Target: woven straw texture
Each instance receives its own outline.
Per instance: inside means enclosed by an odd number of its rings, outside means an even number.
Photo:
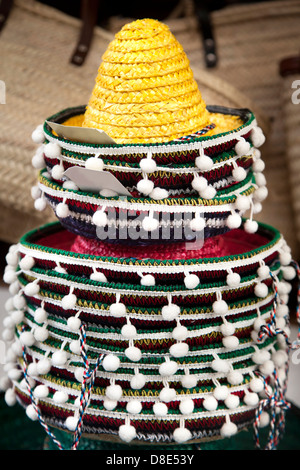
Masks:
[[[297,241],[300,245],[300,136],[299,132],[300,126],[300,104],[296,104],[292,99],[292,93],[295,92],[297,93],[296,89],[292,87],[294,81],[300,82],[300,75],[295,75],[287,76],[282,79],[282,90],[283,109],[285,117],[286,147],[287,162],[289,169],[289,179],[291,190],[296,230]],[[299,101],[299,92],[296,97]]]
[[[247,107],[249,102],[264,129],[265,118],[269,123],[269,131],[267,141],[262,150],[262,155],[266,164],[265,175],[267,180],[269,195],[263,206],[263,211],[255,218],[278,227],[284,234],[293,250],[295,258],[299,257],[300,249],[296,236],[295,223],[292,207],[293,201],[289,184],[289,171],[287,165],[284,114],[282,103],[282,83],[279,71],[279,63],[283,58],[297,55],[299,51],[300,31],[299,27],[300,13],[300,0],[271,1],[245,5],[235,5],[213,12],[211,16],[218,56],[218,63],[215,68],[206,69],[201,35],[198,30],[197,21],[193,11],[193,2],[189,0],[182,0],[177,8],[166,22],[177,39],[183,47],[190,61],[195,77],[199,84],[202,95],[207,105],[217,102],[212,89],[219,90],[218,80],[225,84],[223,96],[235,103],[240,93],[246,95],[247,99],[242,106]],[[110,31],[115,32],[130,19],[111,18]],[[206,82],[203,88],[199,81],[199,77]],[[292,125],[296,132],[297,127],[294,121]],[[256,107],[260,108],[261,120]]]

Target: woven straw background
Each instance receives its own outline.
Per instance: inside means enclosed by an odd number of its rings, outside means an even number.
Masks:
[[[36,146],[31,143],[31,131],[50,115],[66,107],[87,103],[91,92],[102,55],[118,29],[131,19],[111,19],[109,33],[97,26],[91,50],[83,67],[72,66],[69,61],[80,32],[80,21],[31,0],[16,0],[14,8],[0,37],[1,53],[0,78],[6,82],[6,104],[1,106],[0,172],[1,176],[0,195],[1,220],[0,225],[0,240],[15,242],[27,230],[54,217],[49,213],[36,214],[30,195],[31,186],[36,183],[36,175],[31,166],[31,159]],[[235,6],[213,13],[212,17],[218,46],[219,62],[215,69],[205,70],[202,45],[190,0],[184,0],[166,22],[186,52],[201,92],[207,104],[214,104],[238,107],[250,107],[256,114],[260,124],[267,133],[268,140],[263,149],[263,157],[266,163],[265,174],[268,180],[269,196],[258,218],[277,227],[283,233],[294,252],[294,257],[299,256],[286,159],[285,128],[283,124],[283,112],[281,99],[283,84],[278,72],[278,65],[281,59],[298,52],[299,38],[300,1],[269,2],[265,4]],[[183,11],[185,18],[177,18]]]

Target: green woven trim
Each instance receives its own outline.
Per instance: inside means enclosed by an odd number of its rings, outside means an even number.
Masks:
[[[130,163],[123,160],[112,159],[108,158],[111,156],[100,156],[105,165],[111,165],[117,168],[113,171],[118,171],[118,167],[127,168],[135,168],[141,171],[139,164],[139,162],[134,162]],[[229,160],[236,156],[235,150],[230,150],[219,153],[210,157],[213,160],[214,164],[225,163]],[[82,153],[78,153],[62,148],[61,151],[61,155],[70,158],[79,162],[86,162],[92,156]],[[162,164],[158,165],[167,170],[168,174],[172,174],[172,169],[185,169],[194,168],[195,166],[194,161],[182,164],[178,163],[173,163],[171,169],[168,165]],[[163,169],[152,173],[155,178],[159,174],[164,173]],[[252,158],[252,156],[245,156],[247,155],[238,157],[238,160],[244,160],[248,158]],[[184,156],[190,153],[190,150],[184,150],[179,153]],[[254,148],[252,144],[249,141],[250,148]],[[165,153],[166,154],[162,154],[166,156],[169,154]]]
[[[227,114],[244,117],[245,122],[240,126],[233,130],[210,136],[199,136],[201,137],[191,139],[187,144],[191,144],[197,142],[204,142],[211,141],[212,146],[217,144],[214,141],[221,137],[229,136],[232,133],[241,131],[247,126],[253,123],[255,116],[250,110],[235,110],[224,107],[211,106],[207,106],[208,112],[220,114]],[[138,150],[140,148],[147,147],[157,148],[165,146],[180,145],[186,143],[177,140],[173,141],[159,143],[137,144],[105,144],[101,145],[76,142],[66,139],[62,139],[65,143],[77,145],[84,148],[89,147],[97,149],[102,148],[114,148],[118,149],[125,148]],[[45,134],[53,139],[53,138],[59,142],[61,140],[59,137],[55,136],[52,130],[49,126],[46,121],[63,122],[67,120],[68,118],[81,115],[85,112],[86,105],[75,107],[70,107],[62,110],[51,116],[45,121],[43,129]],[[172,153],[176,153],[175,149]]]
[[[186,205],[195,207],[204,206],[208,207],[229,204],[235,202],[237,195],[235,194],[225,196],[233,191],[237,191],[249,183],[255,184],[255,177],[251,168],[242,182],[234,185],[234,187],[230,187],[218,190],[218,196],[212,199],[205,199],[192,197],[176,198],[168,198],[160,200],[157,200],[146,197],[136,198],[128,196],[126,198],[126,203],[138,204],[155,205],[180,206]],[[70,193],[70,190],[64,188],[60,185],[52,180],[47,178],[43,174],[46,170],[41,170],[38,177],[38,182],[55,191],[60,191],[66,195]],[[112,201],[119,201],[121,197],[117,196],[108,198],[103,197],[96,193],[76,190],[71,190],[72,194],[76,194],[80,196],[92,198],[97,201],[98,200],[102,203],[107,200]],[[251,186],[240,193],[244,195],[251,195],[255,190],[255,186]],[[88,201],[91,204],[95,204],[95,202]]]
[[[225,256],[214,258],[192,258],[188,260],[154,260],[150,259],[144,260],[139,260],[131,258],[103,257],[77,253],[48,247],[34,243],[35,240],[50,234],[58,233],[66,230],[57,222],[52,222],[28,232],[21,238],[19,243],[28,249],[39,251],[40,253],[59,255],[75,259],[89,261],[113,263],[117,265],[122,265],[146,267],[151,266],[163,266],[167,267],[176,266],[186,266],[198,264],[204,265],[207,264],[212,264],[216,265],[222,262],[237,262],[241,260],[246,260],[263,253],[272,248],[281,240],[281,233],[275,228],[269,225],[259,222],[259,229],[257,233],[272,239],[266,244],[242,254]]]
[[[81,284],[87,288],[79,287],[80,290],[88,290],[89,286],[100,288],[101,286],[109,289],[134,291],[137,292],[161,292],[159,291],[168,292],[173,292],[182,291],[183,287],[183,284],[162,285],[158,284],[154,286],[144,286],[130,283],[112,282],[103,283],[80,276],[76,275],[59,273],[53,270],[42,270],[44,269],[33,267],[32,272],[38,275],[45,275],[54,279],[60,279],[68,281],[73,284],[76,283]],[[219,281],[217,282],[206,283],[200,282],[201,289],[210,289],[224,287],[224,282]],[[253,274],[241,277],[241,283],[249,282],[257,278],[257,274]],[[30,282],[35,280],[36,278],[31,275],[26,274],[19,275],[20,280],[23,278]],[[278,260],[270,267],[270,271],[274,272],[280,269],[280,264]],[[240,285],[240,287],[232,288],[230,290],[231,292],[235,291],[236,292],[247,287]],[[282,274],[280,270],[277,277],[282,277]],[[51,279],[43,281],[49,283]],[[128,294],[132,296],[136,294]],[[110,293],[106,294],[110,296]]]

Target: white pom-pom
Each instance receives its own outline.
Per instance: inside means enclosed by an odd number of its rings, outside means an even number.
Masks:
[[[296,276],[296,271],[294,267],[290,266],[285,266],[287,267],[282,267],[282,270],[283,278],[288,281],[293,280]]]
[[[92,170],[95,170],[102,171],[104,167],[104,163],[102,159],[95,157],[91,157],[87,159],[85,163],[85,168]]]
[[[262,173],[265,169],[265,165],[264,161],[260,159],[255,159],[252,166],[254,172]],[[261,186],[260,184],[259,186]]]
[[[229,349],[233,349],[238,347],[239,343],[239,339],[235,336],[225,336],[222,340],[222,342],[225,348]]]
[[[53,397],[53,401],[58,404],[63,404],[67,402],[69,397],[68,398],[68,394],[64,391],[58,391],[54,393]]]
[[[49,372],[51,369],[51,363],[50,359],[46,358],[43,358],[38,362],[36,366],[37,372],[38,374],[43,375],[49,373]]]
[[[33,167],[34,168],[39,170],[44,168],[45,166],[45,162],[44,157],[42,152],[36,152],[36,153],[32,158],[31,162]]]
[[[34,201],[34,206],[36,210],[41,211],[45,210],[45,209],[47,205],[47,203],[45,199],[46,198],[40,197]]]
[[[99,282],[107,283],[108,281],[105,275],[102,273],[98,271],[93,271],[95,272],[91,273],[90,278],[91,280]]]
[[[253,214],[259,214],[262,210],[263,207],[261,203],[259,202],[254,202],[253,205]]]
[[[255,331],[259,332],[261,328],[261,326],[265,325],[266,324],[263,318],[259,317],[255,319],[253,323],[253,327]]]
[[[285,295],[290,293],[292,286],[291,288],[291,284],[285,281],[279,281],[281,282],[277,282],[277,286],[278,294],[281,295]]]
[[[70,431],[73,432],[76,430],[78,423],[78,417],[74,416],[70,416],[66,419],[65,424],[66,428]]]
[[[41,384],[37,386],[36,386],[33,392],[33,395],[37,398],[44,398],[48,397],[49,393],[49,390],[47,386],[42,384]]]
[[[4,398],[7,405],[10,406],[10,407],[15,405],[17,400],[16,399],[16,395],[13,389],[11,388],[10,388],[6,390]]]
[[[233,169],[232,171],[232,175],[235,181],[240,182],[244,180],[245,180],[246,176],[247,176],[247,172],[246,171],[243,167],[239,166],[236,165]]]
[[[241,279],[240,275],[237,273],[233,272],[229,272],[226,278],[226,282],[229,287],[234,288],[239,286]]]
[[[26,414],[30,420],[34,421],[38,420],[38,415],[33,405],[31,404],[26,407]]]
[[[180,428],[175,429],[173,435],[174,440],[178,443],[182,443],[186,442],[192,438],[192,434],[191,433],[187,428],[183,427],[178,427]]]
[[[244,230],[248,233],[256,233],[258,229],[258,225],[257,221],[249,219],[245,221],[244,226]]]
[[[212,199],[216,196],[217,192],[215,188],[211,185],[208,185],[206,188],[199,193],[201,198],[206,199]]]
[[[152,216],[151,215],[144,217],[144,218],[142,222],[142,227],[145,231],[150,232],[157,230],[157,229],[159,225],[159,221],[155,218]]]
[[[197,216],[191,220],[190,225],[191,230],[194,231],[198,232],[203,230],[205,227],[206,223],[204,218],[199,216]]]
[[[123,303],[119,302],[118,302],[111,304],[109,310],[111,315],[115,316],[116,317],[121,317],[126,316],[126,307]]]
[[[128,323],[122,327],[121,331],[122,337],[123,335],[125,339],[132,339],[136,336],[137,332],[136,328],[132,324]]]
[[[187,338],[188,334],[188,330],[185,326],[181,325],[179,325],[175,327],[172,332],[172,336],[175,340],[179,341],[183,341]]]
[[[80,355],[81,351],[81,347],[80,340],[74,340],[69,343],[69,347],[72,353],[75,354]]]
[[[103,401],[103,405],[106,410],[111,411],[115,409],[117,407],[118,403],[116,400],[111,400],[107,398],[106,397]]]
[[[136,436],[136,430],[133,425],[125,424],[120,426],[119,431],[118,433],[121,440],[128,443],[132,441]]]
[[[70,180],[65,180],[67,181],[64,181],[62,186],[64,187],[62,188],[69,190],[78,191],[78,187],[74,182]]]
[[[212,169],[214,163],[212,159],[208,156],[204,154],[202,154],[195,159],[195,163],[198,168],[202,171],[207,171]]]
[[[44,308],[40,307],[36,309],[34,313],[34,318],[37,323],[44,323],[46,321],[48,316],[47,313]]]
[[[10,328],[5,328],[2,332],[2,339],[6,342],[12,341],[14,338],[14,329]]]
[[[141,179],[137,184],[137,190],[144,195],[147,196],[152,192],[154,188],[154,184],[151,180],[147,179]]]
[[[54,180],[61,180],[63,178],[64,174],[64,168],[62,164],[58,164],[54,166],[53,167],[51,170],[51,175]]]
[[[15,310],[11,313],[11,317],[13,321],[15,324],[19,324],[24,318],[24,312],[21,310]]]
[[[258,393],[262,392],[264,388],[264,384],[262,379],[258,377],[253,377],[250,381],[249,385],[251,390],[256,393]]]
[[[238,385],[242,383],[244,379],[243,376],[243,374],[237,370],[234,370],[232,369],[227,376],[227,381],[232,385]]]
[[[75,308],[76,307],[77,299],[76,295],[72,293],[69,294],[63,297],[62,302],[62,306],[64,310],[71,310]]]
[[[45,145],[44,150],[46,157],[55,159],[59,158],[61,154],[61,150],[60,146],[56,143],[49,143]]]
[[[149,197],[156,200],[160,200],[163,199],[168,198],[169,194],[167,190],[162,188],[157,187],[153,189],[154,190],[150,193]]]
[[[69,317],[67,321],[67,324],[71,331],[78,332],[81,326],[81,319],[76,316],[71,316],[73,317]]]
[[[218,407],[218,402],[215,397],[211,396],[207,396],[203,401],[203,406],[206,410],[211,411],[215,411]]]
[[[289,316],[289,309],[287,305],[283,304],[279,304],[277,307],[276,312],[276,317],[278,317],[282,318],[287,316],[288,314]]]
[[[256,284],[254,290],[255,295],[260,298],[265,298],[268,294],[268,286],[262,282],[260,282]]]
[[[235,229],[240,227],[242,223],[242,219],[240,215],[236,213],[231,213],[228,217],[226,221],[227,226],[231,229]]]
[[[21,343],[25,346],[31,347],[35,343],[35,339],[33,333],[30,331],[25,331],[20,334],[20,339]]]
[[[148,274],[141,277],[141,279],[140,284],[144,286],[155,286],[155,277],[152,275]]]
[[[200,282],[199,277],[195,274],[187,274],[184,279],[184,283],[186,288],[189,289],[194,289],[198,286]]]
[[[260,373],[261,372],[263,375],[268,376],[269,376],[273,374],[275,366],[273,361],[272,360],[268,360],[259,366]]]
[[[161,391],[159,395],[161,401],[167,403],[168,403],[175,400],[176,398],[176,390],[172,388],[166,387],[164,387]]]
[[[38,125],[35,130],[32,132],[31,137],[33,142],[37,144],[41,144],[44,142],[45,138],[45,136],[43,130],[43,125]]]
[[[29,296],[33,296],[38,294],[40,289],[39,285],[37,281],[32,281],[34,282],[29,283],[25,286],[24,291],[25,295]]]
[[[265,141],[265,137],[260,127],[256,126],[252,129],[251,133],[251,137],[252,143],[254,146],[255,147],[259,147],[263,145]]]
[[[141,360],[142,354],[141,350],[137,347],[133,346],[129,346],[129,347],[125,349],[125,354],[127,358],[134,362],[137,362]]]
[[[238,195],[235,202],[235,208],[240,211],[246,211],[250,208],[251,202],[250,198],[248,196],[244,195]]]
[[[127,404],[126,409],[128,413],[133,414],[139,414],[142,410],[142,405],[140,401],[136,399],[131,399]]]
[[[19,265],[22,270],[31,270],[35,264],[35,261],[33,257],[29,255],[25,255],[20,261]]]
[[[215,314],[219,315],[223,315],[227,313],[228,311],[228,304],[223,299],[219,299],[215,301],[214,301],[212,305],[213,310]]]
[[[102,365],[104,369],[105,370],[109,372],[115,372],[120,366],[120,360],[116,355],[112,354],[108,354],[108,355],[104,357],[102,364]]]
[[[179,316],[180,312],[180,307],[172,303],[169,303],[169,305],[164,306],[161,311],[163,319],[167,321],[171,321],[175,319]]]
[[[260,350],[258,349],[253,353],[251,358],[254,363],[260,365],[264,363],[270,359],[271,355],[270,355],[269,351],[265,350]]]
[[[102,210],[97,210],[93,215],[92,220],[95,225],[99,227],[103,227],[107,225],[108,219],[107,214],[101,209]]]
[[[258,277],[262,280],[266,280],[265,279],[269,278],[270,274],[270,270],[269,266],[263,264],[257,269],[257,273]]]
[[[270,417],[268,413],[269,412],[263,411],[260,415],[259,424],[258,422],[259,428],[262,428],[268,426],[270,422]]]
[[[217,385],[214,390],[213,393],[214,398],[219,401],[224,401],[228,396],[229,395],[229,391],[226,385]]]
[[[74,376],[76,380],[80,383],[84,382],[83,381],[84,373],[84,368],[82,367],[78,367],[74,372]]]
[[[268,190],[266,186],[261,186],[256,189],[253,195],[253,197],[255,200],[256,201],[261,202],[267,198],[268,194]]]
[[[194,407],[194,402],[192,399],[188,398],[185,398],[180,401],[179,408],[180,412],[185,415],[193,413]]]
[[[158,402],[153,405],[153,411],[155,415],[159,417],[163,417],[167,415],[168,413],[168,406],[164,403]]]
[[[243,137],[239,137],[238,140],[238,141],[235,146],[235,150],[237,154],[237,155],[242,156],[246,155],[250,150],[250,145]]]
[[[279,253],[279,257],[280,263],[284,266],[286,266],[290,264],[292,260],[292,256],[290,252],[286,251],[283,251]]]
[[[58,218],[65,218],[69,216],[69,208],[67,204],[63,202],[60,202],[56,207],[56,214]]]
[[[68,360],[68,355],[66,351],[61,350],[59,351],[55,351],[52,356],[52,364],[56,366],[61,366],[65,365]]]
[[[37,342],[43,342],[47,340],[49,336],[49,333],[46,327],[47,326],[42,326],[44,327],[36,327],[34,331],[34,336]]]
[[[146,173],[154,173],[157,167],[156,162],[151,158],[145,158],[141,160],[139,165],[140,165],[141,170]]]
[[[182,377],[181,382],[181,383],[184,388],[191,389],[196,387],[198,381],[196,377],[188,373],[187,373]]]
[[[22,295],[18,294],[13,297],[13,306],[17,309],[22,309],[26,307],[27,303],[26,304],[26,300]]]
[[[6,267],[3,277],[3,281],[7,284],[13,284],[17,279],[17,274],[14,269],[7,269]]]
[[[143,374],[139,373],[136,373],[132,378],[130,382],[131,388],[135,390],[139,390],[143,388],[145,386],[146,382],[145,376]]]
[[[163,363],[162,363],[159,368],[159,374],[162,376],[168,376],[173,375],[177,372],[178,368],[178,364],[176,362],[172,361],[167,361]]]
[[[259,401],[259,397],[258,397],[257,393],[251,392],[246,391],[245,395],[243,400],[246,405],[251,406],[255,406],[257,405]]]
[[[196,191],[200,192],[199,193],[203,191],[207,188],[208,184],[207,179],[201,176],[195,176],[191,184],[193,189]]]
[[[41,192],[40,188],[36,185],[31,188],[31,195],[32,199],[36,200],[37,199],[41,197]]]
[[[226,415],[226,420],[224,424],[222,426],[220,430],[220,433],[223,438],[227,438],[231,437],[237,433],[238,429],[236,425],[231,421],[229,415]]]
[[[170,354],[174,357],[178,358],[186,356],[189,350],[189,347],[187,343],[178,342],[178,343],[172,345],[169,350]]]
[[[236,409],[239,405],[239,403],[240,401],[238,396],[233,394],[229,394],[227,398],[224,401],[225,404],[227,408],[232,409]]]
[[[109,399],[117,401],[122,397],[123,391],[121,386],[120,385],[112,384],[106,388],[106,395]]]
[[[263,173],[259,172],[255,174],[255,182],[258,187],[265,186],[266,186],[267,182],[265,177]]]
[[[279,368],[284,366],[287,363],[288,359],[288,354],[283,350],[277,350],[279,351],[275,351],[272,355],[272,361],[274,362],[275,366],[279,367]]]
[[[216,358],[212,361],[211,366],[216,372],[226,373],[228,372],[230,367],[229,363],[225,360],[218,358]]]

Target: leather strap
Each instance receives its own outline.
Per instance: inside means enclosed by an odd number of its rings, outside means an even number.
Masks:
[[[70,60],[71,63],[77,66],[81,66],[84,62],[88,54],[92,40],[93,36],[94,28],[97,22],[97,19],[100,1],[98,0],[82,0],[81,5],[81,10],[82,26],[78,42]]]
[[[13,4],[13,0],[0,0],[0,32],[1,32],[4,26],[11,11]]]

